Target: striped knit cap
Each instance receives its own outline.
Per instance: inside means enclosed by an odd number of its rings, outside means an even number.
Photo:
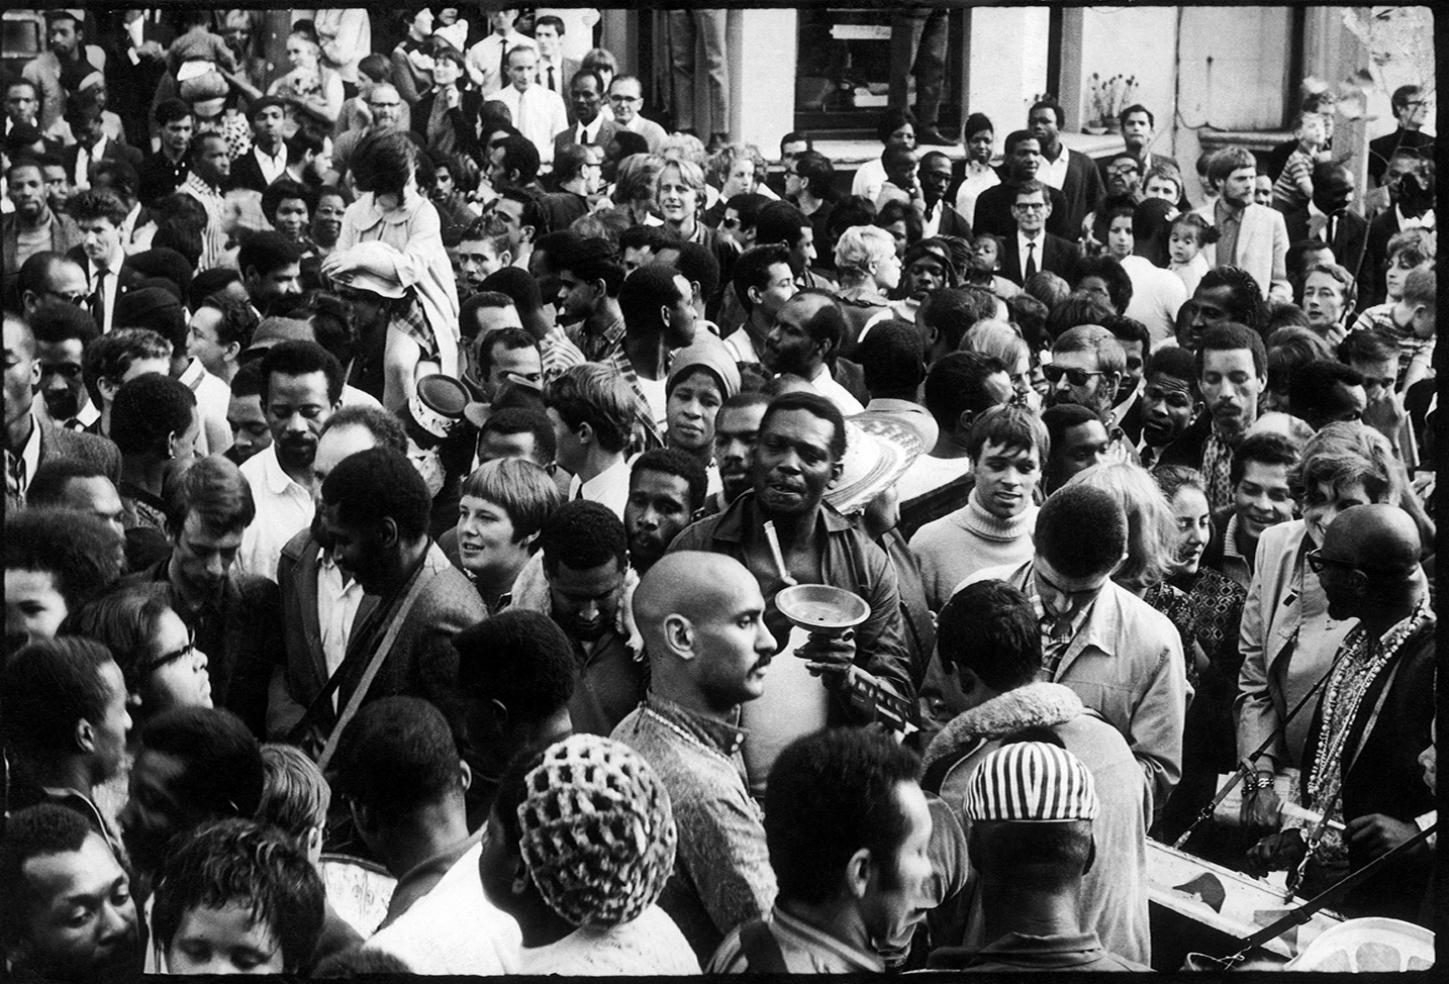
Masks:
[[[619,925],[633,920],[657,899],[673,869],[677,832],[667,791],[649,764],[630,747],[600,736],[577,734],[548,747],[541,764],[526,775],[526,797],[517,809],[522,831],[521,850],[533,882],[550,907],[572,925]]]
[[[1052,822],[1094,819],[1100,810],[1092,775],[1078,758],[1063,748],[1043,742],[1017,742],[1002,746],[985,757],[972,777],[964,799],[964,814],[970,820]]]

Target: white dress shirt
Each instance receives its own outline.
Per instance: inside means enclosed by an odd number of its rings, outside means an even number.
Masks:
[[[521,44],[536,47],[532,39],[518,32],[511,32],[503,36],[491,34],[474,44],[466,53],[465,63],[468,74],[483,93],[490,93],[506,84],[507,78],[501,71],[503,59],[507,51]]]
[[[86,269],[90,279],[88,286],[92,295],[101,286],[104,290],[102,322],[101,329],[104,334],[112,330],[115,304],[119,290],[119,271],[126,258],[125,251],[121,248],[106,261],[106,268],[103,276],[95,262],[87,262]]]
[[[509,108],[515,127],[536,146],[543,163],[551,163],[553,155],[553,136],[569,127],[566,108],[559,94],[533,83],[521,92],[511,84],[487,97],[502,102]]]
[[[1038,231],[1034,239],[1030,238],[1023,232],[1018,230],[1017,234],[1018,254],[1021,272],[1024,280],[1027,275],[1028,245],[1033,247],[1030,254],[1035,263],[1036,271],[1040,272],[1043,268],[1043,249],[1046,239],[1043,231]]]
[[[325,665],[328,677],[335,673],[342,663],[364,592],[359,582],[354,578],[345,577],[328,550],[319,553],[317,571],[317,590],[318,622]],[[333,703],[335,709],[337,697],[334,692]]]
[[[604,116],[600,112],[591,124],[585,124],[581,121],[573,126],[574,142],[582,146],[590,145],[596,140],[598,132],[604,121]]]
[[[849,417],[864,412],[864,406],[846,389],[835,380],[828,366],[822,364],[810,384],[819,394],[831,400],[845,417]]]
[[[207,371],[199,359],[193,358],[179,378],[195,395],[202,422],[201,432],[196,444],[197,454],[201,456],[223,452],[232,446],[232,432],[227,420],[230,398],[230,388],[226,382]]]
[[[616,463],[586,482],[581,482],[577,474],[571,479],[568,495],[568,500],[581,499],[598,502],[607,506],[622,520],[629,493],[630,469],[627,460],[620,458]]]
[[[84,145],[78,144],[77,158],[73,183],[75,192],[90,189],[89,170],[93,162],[102,160],[109,138],[103,133],[94,146],[88,150]]]
[[[314,506],[309,490],[295,482],[283,469],[276,456],[277,447],[273,444],[244,462],[239,468],[250,485],[256,507],[256,517],[245,530],[236,561],[238,572],[261,575],[275,581],[280,554],[287,541],[298,532],[310,526],[314,513]]]
[[[252,151],[261,171],[264,181],[269,185],[285,174],[287,163],[287,151],[285,143],[280,143],[276,154],[272,155],[265,152],[259,144],[254,143]]]
[[[1069,152],[1065,146],[1059,142],[1058,147],[1058,156],[1055,161],[1048,159],[1043,153],[1042,162],[1037,174],[1037,180],[1059,190],[1063,188],[1068,169]]]

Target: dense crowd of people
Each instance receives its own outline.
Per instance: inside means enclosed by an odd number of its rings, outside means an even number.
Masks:
[[[1435,182],[1421,89],[1395,91],[1396,133],[1357,149],[1332,146],[1333,104],[1305,104],[1290,144],[1263,155],[1228,146],[1195,162],[1204,197],[1193,199],[1145,104],[1121,111],[1122,150],[1095,161],[1062,144],[1063,107],[1046,97],[1004,135],[981,113],[964,122],[965,159],[920,149],[904,86],[879,123],[881,155],[847,176],[800,131],[781,137],[778,162],[676,113],[668,133],[611,51],[564,57],[565,20],[504,8],[324,9],[293,21],[284,67],[264,61],[253,11],[44,11],[47,49],[4,83],[5,655],[0,680],[5,822],[0,849],[0,947],[15,979],[97,980],[113,973],[671,974],[965,970],[1145,970],[1155,964],[1147,903],[1152,840],[1253,876],[1280,870],[1301,900],[1362,872],[1333,909],[1430,924],[1434,814]],[[673,30],[719,54],[722,18],[675,11]],[[383,904],[358,913],[339,876],[361,877]],[[719,57],[695,70],[721,101]],[[949,146],[932,102],[922,136]],[[1358,194],[1355,153],[1375,185]]]

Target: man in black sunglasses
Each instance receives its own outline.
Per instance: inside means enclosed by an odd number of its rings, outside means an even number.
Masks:
[[[1042,368],[1051,387],[1046,398],[1049,406],[1071,403],[1085,407],[1101,418],[1112,430],[1116,422],[1111,420],[1116,394],[1126,369],[1126,355],[1121,345],[1111,332],[1099,325],[1080,325],[1064,332],[1053,345],[1051,361]]]

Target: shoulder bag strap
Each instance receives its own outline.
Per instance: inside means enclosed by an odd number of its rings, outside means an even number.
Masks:
[[[324,771],[335,753],[337,744],[344,729],[357,712],[365,699],[373,681],[389,654],[406,621],[407,616],[421,594],[424,587],[438,575],[436,571],[431,574],[417,577],[393,617],[389,626],[331,731],[317,760],[318,769]]]
[[[763,920],[754,919],[741,926],[740,937],[741,948],[747,959],[748,972],[752,974],[784,974],[789,972],[781,949],[769,927]]]

